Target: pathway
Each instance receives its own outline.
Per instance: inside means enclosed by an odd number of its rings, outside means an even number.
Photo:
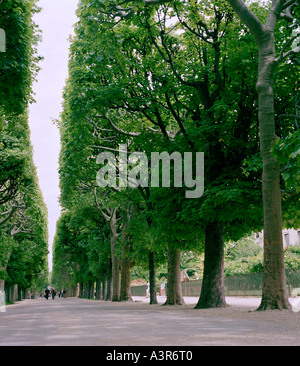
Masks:
[[[130,303],[114,303],[68,298],[52,300],[26,300],[8,307],[6,313],[0,313],[0,346],[57,346],[83,346],[87,345],[108,346],[184,346],[219,345],[300,345],[300,314],[289,312],[253,312],[259,299],[226,299],[233,305],[225,309],[203,310],[193,310],[193,305],[187,305],[183,307],[164,307],[160,305],[150,306],[143,299],[137,298],[138,302]]]

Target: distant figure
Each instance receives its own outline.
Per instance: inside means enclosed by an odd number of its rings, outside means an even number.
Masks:
[[[150,285],[149,281],[147,281],[147,285],[146,296],[147,298],[150,297]]]
[[[50,292],[51,291],[47,288],[46,287],[45,294],[45,298],[48,300]]]
[[[64,288],[62,292],[63,296],[63,298],[66,298],[67,290]]]
[[[51,293],[52,295],[52,300],[54,300],[56,295],[56,292],[54,288],[53,288]]]

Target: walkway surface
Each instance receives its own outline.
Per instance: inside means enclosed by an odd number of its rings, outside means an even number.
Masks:
[[[26,300],[7,307],[5,313],[0,313],[0,346],[94,346],[169,346],[242,345],[300,345],[300,314],[287,311],[253,312],[259,304],[259,299],[226,298],[230,307],[224,309],[204,310],[193,310],[193,305],[198,299],[186,299],[187,305],[183,307],[167,307],[160,305],[150,306],[145,298],[134,298],[135,302],[131,303],[119,303],[103,302],[71,298],[51,300]]]

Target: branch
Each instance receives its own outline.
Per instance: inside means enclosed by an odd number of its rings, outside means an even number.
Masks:
[[[1,221],[0,222],[0,226],[4,225],[5,223],[9,221],[15,212],[16,211],[16,207],[14,207],[9,211],[4,214],[8,214],[8,216],[4,219]],[[3,214],[5,213],[1,214],[1,215],[5,215]]]
[[[192,150],[196,151],[196,148],[194,144],[190,138],[182,122],[180,117],[176,112],[173,107],[169,96],[168,93],[165,93],[166,100],[169,108],[173,116],[177,122],[181,131],[183,134],[189,146],[190,146]],[[175,135],[176,137],[176,134]]]
[[[282,11],[286,9],[291,9],[291,7],[295,5],[300,1],[298,0],[291,0],[287,1],[282,7],[281,10]]]
[[[243,0],[228,0],[235,12],[250,30],[254,37],[258,40],[263,36],[265,30],[263,24],[257,17],[245,4]]]
[[[275,60],[277,63],[282,61],[287,58],[291,55],[297,53],[293,50],[289,50],[288,52],[285,52],[286,49],[291,46],[294,41],[298,38],[300,37],[299,34],[297,34],[288,41],[283,48],[280,54]]]
[[[99,212],[103,215],[104,219],[108,222],[113,218],[108,215],[102,210],[98,201],[97,194],[97,187],[95,187],[94,190],[94,196],[96,204],[96,208],[98,211]]]
[[[120,17],[122,21],[122,19],[127,19],[131,17],[135,12],[135,6],[129,7],[123,7],[123,5],[125,5],[130,1],[126,0],[125,1],[121,1],[118,5],[115,5],[111,0],[111,6],[106,11],[102,11],[102,13],[109,14],[113,12],[115,17]],[[144,5],[150,5],[148,6],[157,5],[162,5],[168,3],[170,3],[174,0],[143,0]],[[132,0],[131,3],[141,3],[141,0]]]
[[[122,129],[121,129],[115,125],[112,121],[107,115],[103,115],[103,119],[104,117],[111,125],[116,131],[127,136],[133,137],[137,137],[141,135],[141,133],[130,132],[130,133],[125,131]]]
[[[1,213],[1,216],[3,216],[7,215],[7,217],[1,221],[0,222],[0,226],[4,225],[5,224],[13,217],[14,213],[18,210],[25,210],[28,208],[25,206],[21,206],[17,204],[11,206],[10,210],[7,211],[3,213]]]
[[[294,18],[292,14],[291,15],[291,10],[294,5],[296,5],[295,1],[294,3],[286,8],[284,13],[281,13],[279,17],[281,19],[283,19],[289,22],[293,22],[294,20]]]
[[[111,148],[103,146],[91,145],[89,147],[98,149],[111,151],[116,152],[118,152],[119,154],[120,150],[118,150]],[[131,154],[131,152],[127,151],[127,154]],[[122,151],[122,153],[125,153],[125,151]]]

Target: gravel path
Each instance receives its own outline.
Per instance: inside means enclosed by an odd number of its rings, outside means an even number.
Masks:
[[[203,346],[207,345],[230,346],[246,346],[267,345],[278,346],[289,345],[300,346],[300,314],[289,311],[280,312],[276,311],[258,312],[254,311],[260,303],[260,299],[227,298],[227,302],[231,305],[225,309],[193,310],[197,298],[186,298],[188,304],[182,307],[174,307],[158,305],[150,306],[146,298],[134,298],[135,302],[129,303],[119,303],[103,302],[71,298],[55,300],[27,300],[8,307],[6,313],[0,313],[0,346],[94,346]],[[161,303],[165,300],[159,297]]]

